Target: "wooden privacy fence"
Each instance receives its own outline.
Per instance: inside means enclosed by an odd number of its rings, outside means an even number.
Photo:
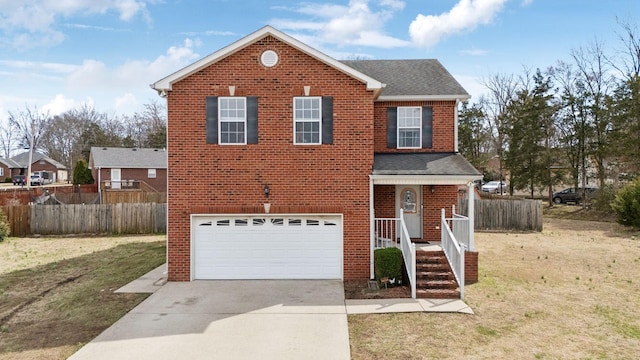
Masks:
[[[475,200],[474,212],[475,216],[474,221],[474,230],[498,230],[521,231],[542,231],[543,225],[543,215],[541,202],[537,200],[525,199],[485,199],[481,200]],[[466,203],[466,199],[462,199],[459,203],[459,210],[462,215],[467,215],[468,208]]]
[[[154,192],[132,191],[103,191],[101,195],[103,204],[133,203],[166,203],[167,199],[166,192]]]
[[[139,234],[162,233],[166,232],[166,204],[147,203],[141,204],[95,204],[81,205],[75,204],[55,205],[7,206],[3,207],[12,231],[12,236],[47,235],[90,234]]]

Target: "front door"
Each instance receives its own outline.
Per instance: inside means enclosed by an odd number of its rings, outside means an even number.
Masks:
[[[112,170],[111,168],[111,184],[113,189],[120,189],[121,187],[121,169],[117,169],[113,168]]]
[[[403,210],[404,218],[410,237],[421,239],[422,237],[422,186],[418,185],[413,186],[403,185],[398,185],[396,188],[396,216],[399,216],[401,208]]]

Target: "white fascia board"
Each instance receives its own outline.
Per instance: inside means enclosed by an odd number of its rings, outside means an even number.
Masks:
[[[459,95],[408,95],[386,96],[381,96],[376,99],[376,101],[438,101],[456,101],[454,100],[464,101],[469,100],[472,96],[465,94],[461,94]]]
[[[367,90],[378,90],[384,87],[384,84],[348,66],[315,49],[280,31],[270,26],[266,26],[253,33],[213,53],[178,71],[150,85],[154,89],[158,91],[170,91],[172,88],[172,84],[246,47],[263,38],[268,35],[270,35],[311,56],[362,82],[367,84]]]
[[[371,175],[374,185],[466,185],[473,181],[482,179],[482,175],[473,176],[471,175]]]

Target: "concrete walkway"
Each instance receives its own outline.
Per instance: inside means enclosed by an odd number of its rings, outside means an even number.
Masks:
[[[473,313],[461,300],[419,300],[409,299],[377,300],[345,300],[342,280],[261,280],[166,282],[164,264],[116,292],[146,292],[152,295],[72,356],[71,360],[130,359],[140,360],[185,359],[337,359],[350,359],[350,352],[347,314],[403,312],[452,312]]]

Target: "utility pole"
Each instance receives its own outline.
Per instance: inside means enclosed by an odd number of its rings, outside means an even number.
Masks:
[[[33,156],[34,138],[34,122],[32,118],[31,123],[31,133],[29,139],[30,146],[29,147],[28,167],[27,173],[25,176],[26,183],[27,189],[30,195],[30,190],[32,163]]]

